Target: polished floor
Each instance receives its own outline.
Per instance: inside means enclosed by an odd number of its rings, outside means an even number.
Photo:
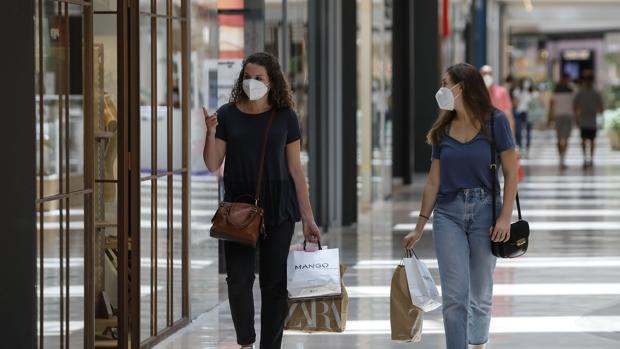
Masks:
[[[513,260],[499,260],[495,275],[494,304],[489,349],[580,348],[620,349],[620,152],[612,152],[604,136],[599,137],[594,168],[582,169],[582,156],[576,130],[570,144],[567,169],[559,169],[552,132],[537,131],[530,151],[522,155],[526,178],[519,186],[524,217],[531,222],[532,234],[530,249],[526,256]],[[412,228],[418,215],[420,190],[424,179],[419,177],[413,186],[402,189],[389,201],[375,205],[361,214],[358,226],[329,232],[325,238],[330,247],[340,247],[342,260],[346,265],[345,283],[350,296],[349,315],[346,332],[339,334],[285,332],[282,348],[399,348],[407,346],[418,348],[445,348],[440,309],[425,315],[422,342],[405,344],[391,341],[389,325],[389,284],[393,270],[402,255],[402,237]],[[236,348],[235,335],[226,298],[224,280],[220,277],[220,304],[197,319],[189,326],[161,344],[156,348]],[[417,253],[427,264],[438,281],[430,223],[425,235],[416,248]]]

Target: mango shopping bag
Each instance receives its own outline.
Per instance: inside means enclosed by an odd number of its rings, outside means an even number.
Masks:
[[[339,249],[320,249],[316,251],[310,252],[293,250],[289,251],[287,262],[287,287],[289,298],[293,299],[300,298],[315,298],[321,296],[336,296],[341,294]]]

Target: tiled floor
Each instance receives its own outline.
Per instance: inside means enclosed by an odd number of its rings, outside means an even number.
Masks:
[[[532,231],[531,248],[526,256],[515,260],[499,260],[495,276],[495,290],[490,349],[528,348],[620,348],[620,152],[612,152],[604,137],[600,137],[594,169],[582,169],[581,151],[576,136],[571,141],[567,170],[559,170],[551,132],[537,132],[531,150],[524,158],[526,180],[519,186],[524,217],[531,222]],[[391,201],[375,205],[372,210],[361,214],[358,226],[328,233],[330,247],[341,247],[341,259],[349,267],[344,278],[350,295],[349,316],[346,332],[339,334],[311,334],[286,332],[282,348],[398,348],[408,346],[419,348],[445,348],[440,310],[425,315],[423,340],[419,344],[405,344],[389,341],[389,284],[392,272],[402,254],[401,245],[402,238],[415,222],[423,178],[417,178],[416,184],[401,191]],[[218,307],[202,316],[185,329],[156,348],[237,348],[227,302],[223,301]],[[438,277],[429,224],[427,233],[416,247],[419,256],[426,261],[437,281]],[[224,284],[221,278],[220,294]]]

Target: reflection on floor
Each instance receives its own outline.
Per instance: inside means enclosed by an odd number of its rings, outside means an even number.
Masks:
[[[495,276],[495,291],[490,348],[620,348],[620,152],[612,152],[604,136],[600,136],[594,169],[583,169],[579,140],[573,136],[569,149],[568,168],[560,171],[556,155],[553,134],[538,131],[534,136],[532,149],[523,155],[526,178],[519,188],[524,215],[532,224],[531,250],[521,259],[499,261]],[[392,271],[402,254],[401,239],[417,218],[418,201],[423,180],[420,176],[413,186],[406,188],[395,195],[392,201],[376,204],[371,211],[361,214],[358,227],[329,232],[329,247],[341,247],[341,259],[349,267],[344,279],[351,298],[346,332],[340,334],[311,334],[286,332],[282,348],[397,348],[406,346],[389,340],[389,283]],[[237,348],[227,301],[223,301],[218,307],[202,316],[187,328],[163,343],[157,348]],[[413,345],[417,348],[445,348],[440,309],[425,315],[423,342]],[[415,249],[438,280],[432,237],[429,230]],[[219,293],[225,293],[222,278]]]

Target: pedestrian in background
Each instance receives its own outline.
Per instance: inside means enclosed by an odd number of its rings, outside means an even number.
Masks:
[[[555,87],[550,103],[549,110],[548,125],[551,126],[551,123],[555,122],[555,126],[557,141],[557,147],[559,155],[560,168],[565,170],[566,166],[565,158],[568,146],[568,142],[572,129],[573,125],[572,121],[573,117],[573,101],[574,95],[573,90],[570,86],[571,76],[565,73]]]
[[[583,168],[593,167],[593,160],[595,149],[595,140],[597,133],[597,113],[603,113],[603,100],[601,94],[594,87],[594,78],[592,70],[586,70],[583,75],[583,82],[581,87],[574,99],[573,106],[576,124],[580,129],[581,133],[583,157]]]
[[[515,136],[516,142],[519,147],[528,149],[531,142],[531,122],[528,121],[528,109],[532,98],[531,93],[531,81],[527,78],[523,78],[517,88],[515,88],[512,94],[516,102],[515,115]],[[526,142],[524,147],[523,140],[523,134],[525,130],[526,136]]]
[[[527,151],[529,152],[531,139],[531,132],[533,127],[539,127],[539,125],[544,124],[545,115],[545,103],[544,103],[542,91],[538,91],[540,89],[532,84],[530,87],[530,94],[531,98],[529,104],[528,104],[527,127],[528,134],[526,144]],[[538,86],[544,86],[542,83]]]
[[[491,102],[494,107],[505,114],[509,122],[510,127],[514,135],[515,126],[512,99],[508,89],[495,83],[494,73],[493,68],[488,65],[484,65],[480,70],[480,74],[482,75],[485,86],[487,87]]]

